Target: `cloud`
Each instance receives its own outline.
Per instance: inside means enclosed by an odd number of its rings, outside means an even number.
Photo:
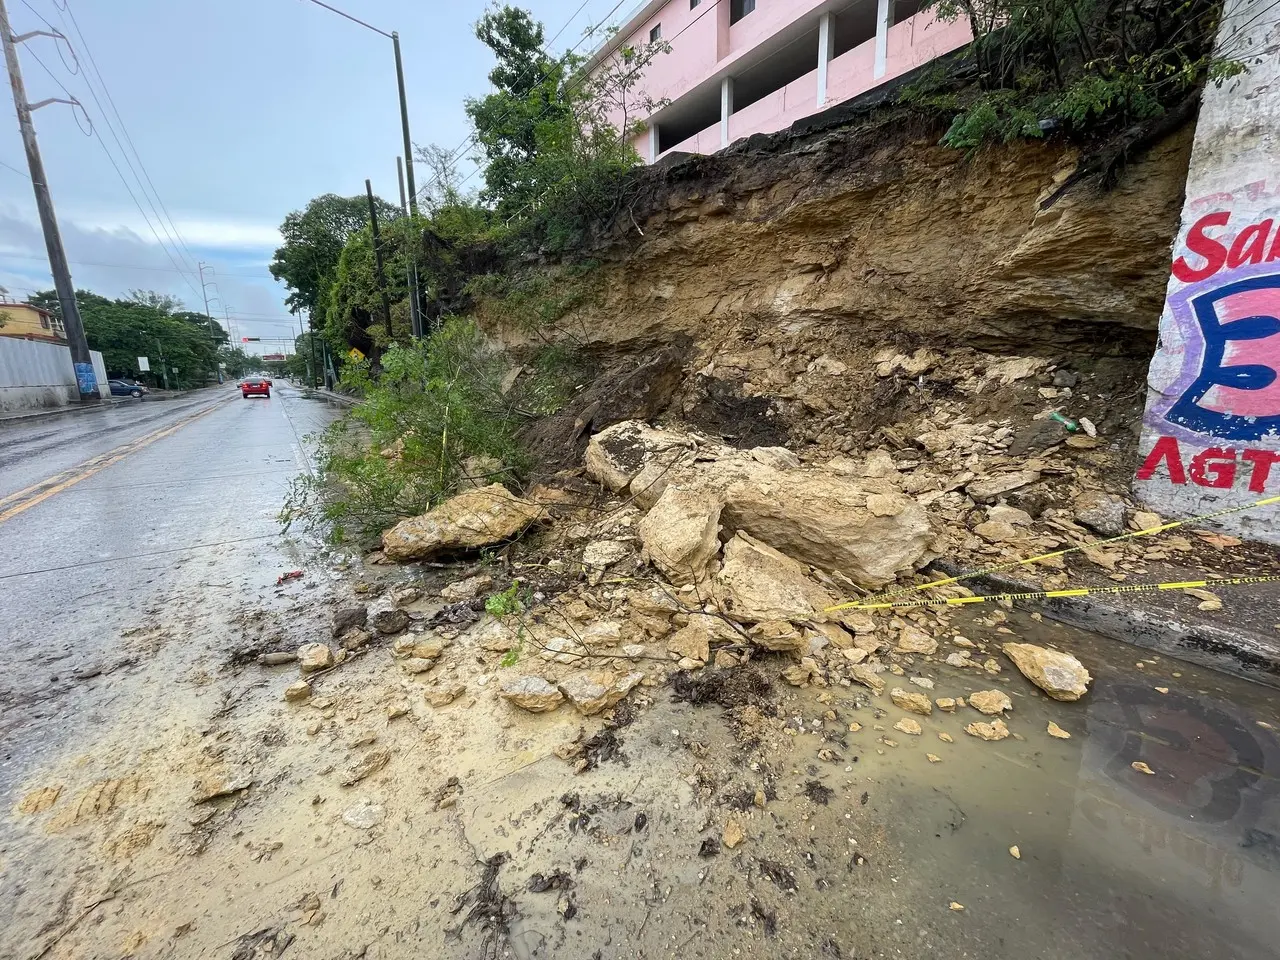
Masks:
[[[278,234],[247,224],[192,220],[193,230],[177,221],[191,252],[159,246],[148,230],[145,237],[126,224],[87,223],[75,217],[62,218],[60,226],[75,285],[115,299],[138,287],[176,296],[190,309],[204,308],[194,261],[203,261],[213,269],[206,269],[210,297],[223,302],[212,302],[210,312],[221,320],[229,312],[237,335],[262,337],[264,346],[273,346],[266,338],[289,338],[297,334],[297,323],[282,306],[286,290],[271,277],[266,266],[279,240]],[[0,282],[15,298],[52,287],[41,229],[31,213],[0,202]]]
[[[140,242],[151,245],[170,243],[173,230],[191,247],[201,246],[227,250],[255,250],[265,248],[273,250],[281,243],[281,235],[275,226],[244,221],[175,218],[174,225],[167,234],[160,223],[155,222],[155,234],[144,220],[135,214],[131,216],[78,217],[74,220],[82,230],[104,232],[113,236],[125,232]]]

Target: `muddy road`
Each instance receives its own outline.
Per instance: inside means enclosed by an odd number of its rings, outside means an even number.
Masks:
[[[0,958],[481,958],[741,957],[1260,958],[1273,956],[1280,929],[1280,715],[1274,692],[1017,613],[957,616],[953,630],[981,644],[1014,637],[1071,648],[1096,678],[1080,703],[1050,701],[1011,668],[992,675],[939,663],[893,681],[940,698],[998,689],[1010,697],[1009,738],[989,743],[964,734],[976,711],[913,716],[859,686],[791,687],[777,679],[788,660],[770,653],[732,670],[703,669],[692,683],[643,684],[604,721],[568,710],[530,715],[495,697],[503,673],[452,647],[429,674],[412,674],[376,639],[315,679],[309,700],[285,703],[297,665],[261,666],[256,655],[330,637],[331,609],[414,583],[424,596],[403,606],[415,632],[445,608],[434,593],[472,571],[368,566],[280,536],[274,519],[289,479],[308,466],[302,437],[336,413],[285,388],[268,402],[231,399],[175,413],[172,431],[0,522],[3,765],[0,769]],[[306,576],[276,587],[276,576],[296,567]]]

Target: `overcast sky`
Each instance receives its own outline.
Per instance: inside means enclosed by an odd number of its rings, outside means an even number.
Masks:
[[[226,306],[238,336],[286,337],[292,334],[282,288],[267,271],[283,217],[320,193],[358,194],[368,176],[381,196],[398,203],[394,158],[402,152],[391,42],[304,0],[6,0],[15,33],[47,28],[41,16],[70,38],[75,57],[50,39],[36,38],[19,47],[30,102],[64,94],[40,62],[87,106],[96,134],[86,138],[71,108],[56,104],[39,109],[34,120],[76,287],[115,297],[135,287],[176,295],[194,310],[202,307],[194,264],[200,260],[212,266],[211,313],[219,317]],[[462,100],[487,92],[491,55],[474,37],[471,27],[487,6],[482,0],[329,0],[333,5],[401,38],[413,140],[459,147],[469,133]],[[52,286],[11,97],[0,89],[0,282],[15,298]],[[636,0],[526,0],[521,4],[543,22],[557,52],[579,43],[588,25],[629,13]],[[114,115],[100,84],[94,83],[101,109],[84,82],[96,79],[90,53],[163,207],[157,214],[125,160],[137,163],[123,130],[110,131],[101,114]],[[111,166],[112,154],[138,203]],[[580,53],[596,45],[594,38],[581,43]]]

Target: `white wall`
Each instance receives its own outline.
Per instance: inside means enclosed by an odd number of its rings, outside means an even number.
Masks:
[[[1138,498],[1166,517],[1192,516],[1280,495],[1280,11],[1273,0],[1228,0],[1217,43],[1219,56],[1247,58],[1247,73],[1204,91],[1189,172],[1181,227],[1175,244],[1158,348],[1150,367],[1148,397],[1135,490]],[[1223,527],[1256,539],[1280,543],[1280,508],[1274,506],[1239,513],[1218,521]]]
[[[78,401],[79,393],[69,348],[64,345],[0,336],[0,414],[60,407]],[[99,382],[99,394],[105,397],[110,396],[102,354],[91,350],[91,356]]]

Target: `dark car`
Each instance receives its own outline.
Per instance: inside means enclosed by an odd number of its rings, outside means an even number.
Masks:
[[[112,396],[131,396],[137,398],[141,397],[148,392],[147,388],[140,384],[120,379],[113,379],[108,382]]]
[[[270,399],[271,382],[261,377],[249,377],[240,381],[240,387],[243,399],[252,396],[263,396]]]

